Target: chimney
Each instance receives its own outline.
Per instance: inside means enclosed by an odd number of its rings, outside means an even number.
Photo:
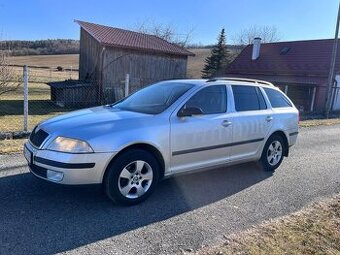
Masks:
[[[261,39],[262,38],[257,37],[255,39],[254,37],[253,44],[252,59],[253,60],[254,60],[258,59],[260,55]]]

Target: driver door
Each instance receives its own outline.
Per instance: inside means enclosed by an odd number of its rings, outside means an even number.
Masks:
[[[173,173],[186,171],[213,166],[227,162],[230,152],[230,148],[227,144],[232,142],[232,129],[231,124],[228,119],[227,104],[227,89],[225,85],[213,85],[208,87],[204,87],[187,100],[178,110],[173,113],[170,119],[171,128],[170,132],[171,152],[171,170]],[[182,109],[192,107],[199,108],[202,112],[202,114],[183,117],[179,117],[178,114]]]

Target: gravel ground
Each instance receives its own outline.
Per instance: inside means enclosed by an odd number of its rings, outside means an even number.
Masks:
[[[144,203],[131,207],[114,206],[102,193],[100,186],[61,186],[45,182],[37,179],[29,173],[22,155],[0,155],[0,254],[127,254],[170,254],[194,250],[206,245],[222,242],[225,235],[237,232],[265,220],[290,213],[297,210],[313,201],[340,192],[340,125],[301,128],[297,145],[291,149],[290,157],[285,159],[281,167],[273,174],[264,172],[254,163],[177,177],[163,181],[152,196]]]

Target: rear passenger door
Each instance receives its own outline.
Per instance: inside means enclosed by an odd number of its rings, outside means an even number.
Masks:
[[[231,87],[234,105],[232,117],[233,135],[233,145],[231,149],[231,155],[230,160],[234,161],[253,158],[262,147],[264,140],[271,128],[273,118],[271,109],[267,105],[261,90],[259,87],[249,85],[232,85]]]

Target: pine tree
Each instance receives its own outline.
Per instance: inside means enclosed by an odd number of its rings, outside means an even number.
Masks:
[[[226,67],[229,62],[230,57],[229,56],[230,54],[228,50],[227,51],[226,40],[225,31],[223,27],[218,38],[218,42],[217,45],[215,45],[211,51],[211,55],[205,59],[205,65],[202,71],[202,78],[210,78],[219,74],[223,73],[223,71]]]

